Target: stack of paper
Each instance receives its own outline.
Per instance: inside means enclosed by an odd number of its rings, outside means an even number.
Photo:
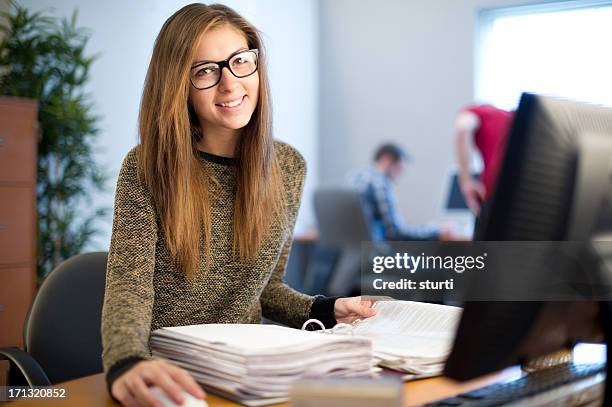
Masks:
[[[441,374],[446,360],[451,350],[457,326],[460,319],[462,309],[458,307],[406,301],[377,301],[375,307],[378,311],[377,316],[353,323],[353,333],[372,339],[374,355],[379,365],[385,367],[401,371],[409,374],[406,379],[433,376]]]
[[[332,335],[294,329],[272,325],[240,324],[207,324],[165,328],[154,331],[150,340],[153,356],[169,360],[187,370],[208,390],[250,406],[262,405],[286,401],[293,381],[299,378],[313,378],[325,376],[348,377],[371,374],[373,365],[372,346],[370,339],[354,336]]]

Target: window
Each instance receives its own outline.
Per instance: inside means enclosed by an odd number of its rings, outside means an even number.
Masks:
[[[475,91],[476,100],[489,103],[504,109],[516,109],[521,93],[525,91],[551,95],[612,106],[612,54],[610,50],[612,35],[612,1],[585,1],[547,3],[538,5],[482,10],[479,16],[479,32],[477,48]]]

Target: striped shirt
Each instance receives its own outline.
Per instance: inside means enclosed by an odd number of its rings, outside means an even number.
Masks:
[[[422,226],[410,226],[405,223],[399,212],[395,195],[392,187],[390,178],[374,166],[370,166],[369,168],[356,174],[351,177],[351,184],[361,192],[363,204],[366,206],[366,213],[370,214],[370,226],[372,233],[372,240],[378,241],[383,240],[435,240],[439,238],[439,229]]]

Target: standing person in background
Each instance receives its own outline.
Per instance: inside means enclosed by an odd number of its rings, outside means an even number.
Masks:
[[[367,169],[355,175],[352,179],[352,183],[361,193],[365,208],[370,218],[370,226],[373,240],[393,240],[397,241],[410,240],[447,240],[451,238],[449,232],[440,230],[436,228],[408,226],[403,220],[398,210],[392,184],[397,180],[403,171],[408,157],[402,148],[392,142],[380,146],[375,152],[373,165]]]
[[[502,110],[490,105],[474,105],[464,109],[458,114],[455,125],[455,148],[459,169],[459,182],[462,193],[469,208],[476,216],[480,215],[482,204],[492,195],[503,156],[509,127],[513,117],[512,112]],[[474,144],[477,148],[483,161],[483,170],[479,181],[472,177],[470,168],[471,156],[471,148]]]
[[[210,323],[260,323],[262,316],[290,326],[298,327],[309,318],[317,318],[329,326],[375,315],[371,302],[358,298],[331,298],[307,296],[288,287],[283,280],[306,171],[304,159],[292,146],[273,140],[271,132],[270,97],[262,42],[258,30],[233,10],[223,5],[190,4],[179,10],[165,22],[156,40],[144,86],[139,119],[140,144],[128,153],[120,171],[116,193],[112,235],[108,259],[102,322],[103,365],[109,390],[112,396],[126,406],[160,406],[149,388],[157,385],[177,404],[184,402],[183,390],[201,399],[205,395],[188,372],[170,363],[152,359],[149,347],[150,331],[163,327]]]

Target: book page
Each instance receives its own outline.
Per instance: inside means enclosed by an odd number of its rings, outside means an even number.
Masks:
[[[450,351],[462,310],[458,307],[406,301],[379,301],[374,305],[378,312],[376,316],[357,322],[354,327],[353,334],[367,337],[373,340],[374,352],[403,357],[414,357],[437,358],[444,356]]]
[[[153,332],[154,337],[169,338],[186,341],[201,347],[212,346],[220,350],[244,355],[271,354],[271,355],[304,352],[323,347],[330,348],[348,346],[369,346],[369,342],[361,338],[353,338],[322,334],[311,331],[306,331],[274,325],[252,324],[204,324],[197,325],[162,328]]]

